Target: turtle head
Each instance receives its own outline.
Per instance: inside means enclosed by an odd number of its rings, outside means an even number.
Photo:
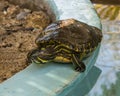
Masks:
[[[40,43],[44,45],[40,45],[43,46],[39,48],[39,47],[36,49],[30,51],[27,56],[28,60],[28,63],[37,63],[37,64],[41,63],[45,63],[50,61],[54,59],[55,57],[55,51],[53,47],[55,45],[46,45],[44,43]]]

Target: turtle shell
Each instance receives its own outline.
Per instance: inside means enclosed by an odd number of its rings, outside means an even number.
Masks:
[[[36,40],[36,45],[37,43],[38,47],[42,48],[43,46],[45,47],[51,45],[53,45],[57,47],[58,46],[60,46],[66,49],[71,51],[72,52],[87,54],[91,53],[98,45],[100,42],[102,37],[102,33],[101,30],[95,27],[91,26],[79,21],[72,19],[66,19],[68,20],[63,20],[57,21],[51,24],[42,32],[41,33]]]

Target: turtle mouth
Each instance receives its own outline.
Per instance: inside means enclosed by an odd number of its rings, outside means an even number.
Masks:
[[[40,63],[40,61],[39,61],[34,58],[30,58],[30,62],[29,63],[41,64]]]
[[[37,59],[36,59],[38,55],[39,51],[38,49],[34,49],[30,51],[27,56],[27,63],[29,63],[29,64],[34,62],[37,63]]]

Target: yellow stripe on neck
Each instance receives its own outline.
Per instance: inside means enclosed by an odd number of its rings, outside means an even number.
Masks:
[[[47,60],[42,59],[38,57],[37,57],[37,59],[43,63],[45,63],[49,61]]]

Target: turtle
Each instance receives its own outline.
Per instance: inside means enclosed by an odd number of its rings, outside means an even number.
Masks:
[[[68,63],[72,62],[75,70],[80,72],[84,72],[86,68],[86,66],[83,61],[86,58],[90,56],[97,47],[101,41],[102,37],[102,33],[101,30],[96,27],[89,25],[85,23],[72,18],[70,19],[56,21],[47,26],[38,36],[35,41],[37,48],[36,48],[28,53],[28,61],[29,63],[33,62],[39,64],[39,63],[43,64],[49,62],[53,62]]]

